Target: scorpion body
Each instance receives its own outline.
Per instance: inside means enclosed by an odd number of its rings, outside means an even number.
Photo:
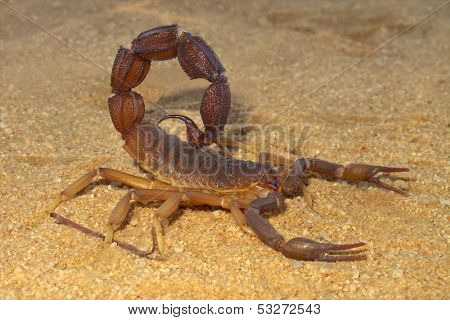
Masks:
[[[229,158],[218,154],[214,154],[203,149],[198,149],[174,135],[167,134],[163,129],[154,124],[145,124],[132,128],[126,137],[124,149],[147,171],[154,175],[157,179],[170,185],[186,188],[209,190],[218,193],[227,193],[241,191],[245,191],[254,187],[264,187],[272,185],[276,189],[276,179],[271,176],[267,166],[263,164]]]
[[[163,253],[165,249],[162,224],[180,205],[208,205],[229,209],[236,221],[243,230],[258,237],[267,245],[289,258],[330,262],[364,260],[367,256],[360,251],[366,243],[361,242],[346,244],[321,243],[310,239],[299,237],[288,240],[278,233],[263,215],[284,207],[284,196],[307,195],[308,176],[315,175],[351,181],[365,181],[402,194],[403,191],[381,182],[376,175],[381,172],[404,172],[410,169],[359,164],[342,165],[314,158],[302,158],[289,162],[277,160],[277,156],[265,153],[265,161],[253,162],[231,158],[226,146],[234,144],[225,138],[224,131],[231,105],[231,94],[224,68],[216,54],[202,38],[186,32],[179,34],[176,24],[151,29],[140,34],[127,46],[120,46],[113,65],[111,77],[112,96],[107,101],[114,126],[120,133],[125,142],[124,148],[143,168],[155,177],[151,180],[131,175],[111,169],[101,168],[89,172],[63,190],[47,211],[60,222],[74,227],[86,233],[102,238],[107,242],[115,241],[123,248],[146,257],[157,248]],[[178,58],[181,67],[191,79],[203,78],[211,83],[204,94],[200,107],[200,112],[205,130],[201,131],[193,120],[183,115],[173,114],[163,117],[160,122],[171,118],[181,120],[186,124],[187,142],[181,140],[176,136],[167,134],[158,124],[142,123],[145,108],[142,96],[132,90],[145,79],[153,61],[168,60]],[[60,203],[73,197],[87,186],[96,176],[112,181],[117,181],[133,188],[118,203],[110,215],[105,236],[81,226],[52,212]],[[114,232],[123,224],[133,201],[145,202],[150,201],[165,201],[155,212],[152,227],[153,243],[152,250],[146,252],[113,239]],[[212,153],[204,147],[216,143],[224,155]],[[312,207],[312,201],[306,201]]]

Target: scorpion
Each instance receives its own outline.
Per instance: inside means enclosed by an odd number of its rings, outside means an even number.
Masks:
[[[107,168],[100,168],[90,171],[61,191],[46,212],[59,223],[74,227],[88,234],[102,239],[107,243],[115,242],[119,246],[141,256],[148,256],[157,249],[162,256],[165,251],[163,228],[170,216],[182,205],[204,205],[228,209],[239,226],[245,231],[258,237],[263,243],[287,257],[295,260],[332,262],[363,260],[367,258],[365,242],[341,244],[319,242],[308,238],[297,237],[287,240],[269,223],[267,216],[285,208],[284,198],[304,195],[309,206],[313,203],[307,192],[308,179],[311,175],[356,182],[364,181],[406,196],[404,191],[380,181],[378,173],[408,172],[408,168],[389,167],[357,163],[342,165],[315,158],[302,157],[294,161],[285,161],[275,154],[261,153],[257,162],[234,159],[226,147],[236,145],[223,134],[231,106],[231,94],[224,68],[215,52],[203,39],[188,32],[179,33],[177,24],[149,29],[141,33],[128,45],[119,48],[112,67],[111,80],[112,94],[108,100],[109,111],[114,125],[125,142],[123,147],[152,178],[144,178]],[[132,89],[138,86],[145,78],[153,61],[168,60],[178,58],[179,64],[190,79],[206,79],[211,83],[202,98],[200,112],[204,127],[204,132],[187,116],[176,114],[165,115],[157,124],[143,122],[145,107],[143,97]],[[82,226],[54,212],[59,204],[72,198],[87,187],[96,177],[121,183],[131,188],[119,201],[110,214],[105,235]],[[146,251],[114,239],[114,232],[123,225],[134,201],[145,203],[149,201],[164,201],[155,211],[151,228],[152,248]],[[187,142],[168,133],[159,126],[161,122],[171,118],[183,121],[186,126]],[[206,146],[217,145],[221,152],[211,152]]]

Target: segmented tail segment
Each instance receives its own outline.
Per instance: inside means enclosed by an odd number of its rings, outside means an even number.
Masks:
[[[177,57],[182,68],[191,79],[199,78],[209,80],[211,84],[206,91],[201,103],[200,110],[205,129],[205,133],[198,134],[202,141],[188,141],[192,144],[207,145],[216,142],[223,133],[230,109],[231,101],[231,94],[227,79],[224,74],[225,70],[216,54],[200,36],[194,36],[187,32],[178,33],[178,28],[175,24],[151,29],[141,33],[133,40],[129,46],[120,46],[112,68],[111,78],[112,96],[108,99],[108,103],[112,120],[116,129],[127,139],[127,134],[134,125],[140,124],[143,118],[145,106],[142,96],[132,90],[144,80],[150,69],[151,61],[160,61],[173,59]],[[170,115],[165,118],[177,118]]]
[[[125,137],[130,128],[134,125],[140,124],[144,116],[145,106],[144,101],[141,95],[131,89],[138,86],[146,77],[150,69],[151,61],[156,60],[166,60],[175,58],[177,56],[178,44],[178,34],[176,25],[169,25],[156,28],[149,30],[138,35],[132,42],[130,46],[120,46],[114,62],[111,74],[111,85],[113,95],[107,99],[112,120],[116,129]]]

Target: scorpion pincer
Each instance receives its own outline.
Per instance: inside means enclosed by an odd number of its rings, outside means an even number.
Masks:
[[[404,195],[404,191],[383,183],[376,175],[380,173],[405,172],[410,169],[359,164],[342,165],[314,158],[301,158],[294,161],[279,161],[279,157],[266,153],[263,160],[256,162],[239,160],[232,158],[226,148],[234,143],[225,137],[224,131],[231,105],[231,94],[224,68],[216,54],[202,38],[186,32],[179,34],[177,25],[169,25],[151,29],[140,34],[127,46],[120,46],[113,65],[111,79],[112,95],[108,100],[110,114],[115,127],[125,141],[124,148],[154,179],[147,179],[127,174],[113,169],[99,168],[89,172],[63,190],[47,211],[58,222],[72,226],[86,233],[104,239],[107,243],[117,242],[119,246],[145,257],[158,248],[162,255],[165,249],[162,225],[180,205],[206,205],[228,209],[240,227],[249,233],[254,234],[265,244],[289,258],[301,260],[334,262],[339,261],[354,261],[366,259],[363,242],[344,244],[322,243],[307,238],[299,237],[287,240],[270,224],[265,216],[284,207],[284,198],[305,194],[309,176],[313,175],[350,181],[365,181]],[[204,95],[199,108],[205,131],[200,130],[193,120],[183,115],[174,114],[163,117],[159,122],[172,118],[184,121],[187,129],[187,142],[165,132],[158,124],[142,123],[145,108],[143,96],[132,90],[144,80],[153,61],[171,60],[177,57],[181,67],[191,79],[205,79],[211,82]],[[73,222],[53,212],[61,202],[72,198],[90,184],[95,177],[119,182],[132,188],[118,203],[110,215],[105,236]],[[152,226],[153,247],[148,251],[143,251],[131,245],[114,240],[114,232],[123,224],[134,201],[142,202],[153,201],[163,201],[162,205],[155,210]],[[215,153],[203,147],[217,143],[223,154]]]

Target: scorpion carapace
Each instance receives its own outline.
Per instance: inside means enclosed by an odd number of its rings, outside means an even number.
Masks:
[[[287,257],[295,259],[332,262],[341,261],[355,261],[365,259],[364,242],[344,244],[321,243],[310,239],[299,237],[287,240],[275,230],[263,214],[284,208],[284,197],[304,194],[308,205],[313,206],[306,187],[310,175],[353,181],[365,181],[404,195],[404,192],[379,180],[378,173],[404,172],[410,169],[362,164],[341,165],[314,158],[301,158],[295,161],[281,160],[279,156],[262,152],[258,162],[244,161],[212,152],[203,146],[217,143],[225,154],[227,145],[233,145],[233,141],[224,138],[224,130],[230,109],[230,88],[224,74],[225,70],[215,53],[203,39],[186,32],[179,34],[176,24],[151,29],[140,34],[126,47],[120,47],[114,62],[111,77],[112,95],[108,100],[111,117],[115,127],[121,134],[125,142],[124,148],[145,170],[151,173],[154,179],[148,179],[105,168],[100,168],[89,172],[63,190],[48,210],[58,222],[72,226],[90,235],[104,239],[107,243],[116,242],[119,246],[145,257],[158,248],[162,255],[165,249],[162,224],[181,205],[207,205],[228,209],[240,227],[245,231],[260,238],[264,243]],[[149,71],[152,61],[168,60],[177,57],[182,68],[191,79],[202,78],[211,82],[201,102],[200,111],[205,130],[204,132],[189,118],[183,115],[168,115],[161,119],[177,118],[185,122],[187,129],[187,142],[182,141],[176,136],[168,134],[156,124],[142,123],[144,112],[144,98],[132,90],[142,82]],[[52,212],[60,203],[73,197],[91,183],[96,176],[107,180],[120,182],[134,189],[124,195],[113,210],[107,224],[107,232],[105,236],[75,223]],[[131,206],[136,201],[145,203],[149,201],[164,201],[155,211],[152,226],[152,250],[142,251],[132,246],[113,239],[114,233],[125,221]]]

